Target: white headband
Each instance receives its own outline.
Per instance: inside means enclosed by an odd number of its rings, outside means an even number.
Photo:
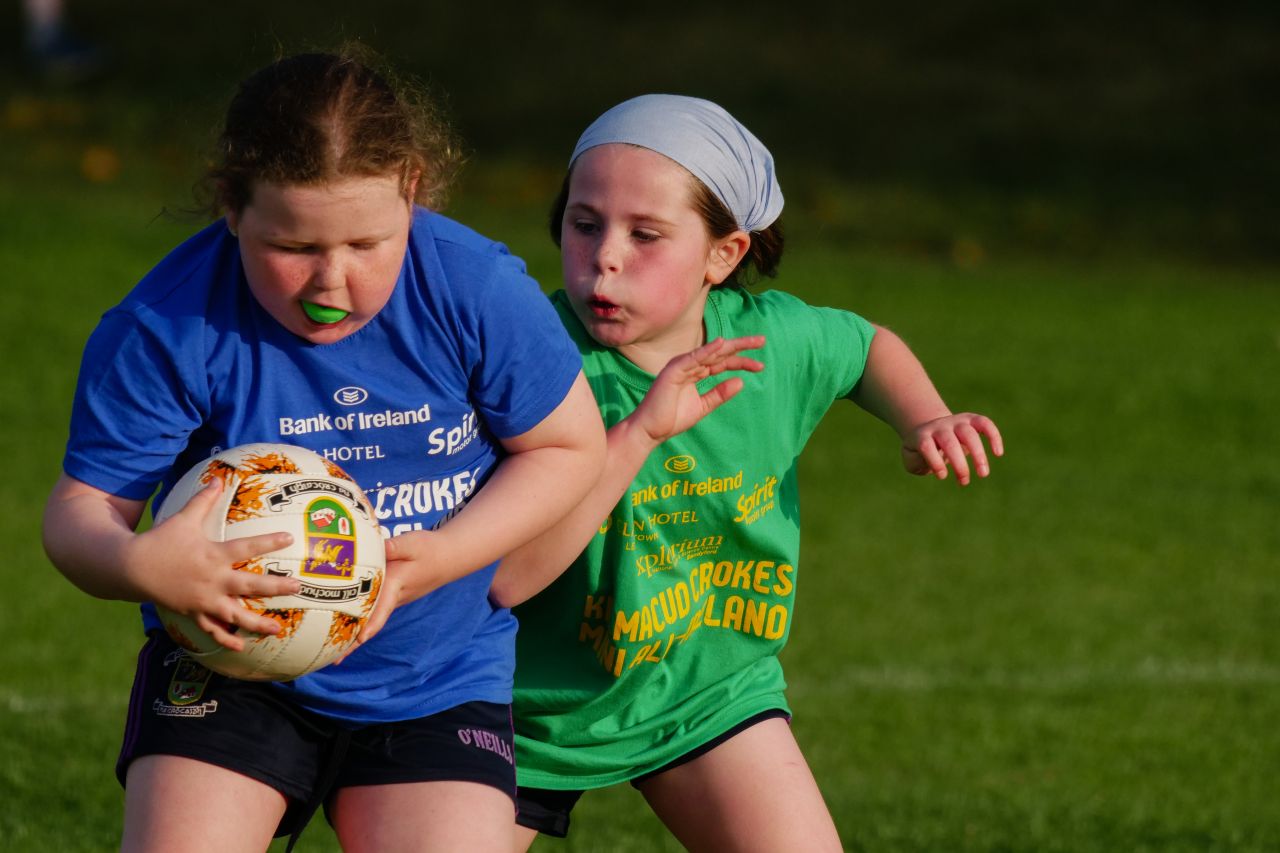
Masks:
[[[721,107],[707,100],[677,95],[653,94],[636,97],[617,105],[600,116],[585,130],[575,146],[570,165],[587,149],[608,143],[628,143],[650,149],[671,159],[699,178],[732,214],[741,229],[750,232],[764,230],[777,219],[783,209],[783,197],[774,172],[773,159],[768,150],[753,134]]]

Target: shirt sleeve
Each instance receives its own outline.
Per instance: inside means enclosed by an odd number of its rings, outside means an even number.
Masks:
[[[479,306],[477,323],[480,354],[472,380],[472,389],[478,411],[499,438],[509,438],[526,432],[536,426],[562,402],[582,367],[581,357],[550,303],[535,281],[524,272],[523,261],[504,253],[496,258],[494,274]]]
[[[832,399],[849,397],[855,390],[865,370],[871,343],[875,333],[875,327],[861,316],[846,310],[831,308],[812,308],[822,329],[819,339],[825,343],[825,356],[831,381]]]
[[[131,313],[117,310],[107,314],[89,339],[85,349],[73,403],[69,438],[63,466],[68,475],[97,488],[126,499],[143,500],[150,496],[186,445],[190,434],[202,421],[198,393],[193,391],[192,371],[182,369],[173,351]]]

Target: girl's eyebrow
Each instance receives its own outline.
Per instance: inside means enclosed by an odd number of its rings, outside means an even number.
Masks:
[[[648,213],[631,214],[629,218],[635,221],[660,225],[671,226],[676,225],[673,221],[665,217]],[[589,204],[582,202],[572,202],[565,207],[566,212],[573,212],[584,213],[595,216],[600,216],[599,210]]]
[[[278,230],[264,234],[263,238],[271,242],[283,244],[293,244],[301,246],[315,245],[313,241],[300,239],[297,234],[284,230]],[[370,232],[349,238],[341,242],[348,243],[373,243],[382,242],[391,238],[397,232],[393,229],[385,232]]]

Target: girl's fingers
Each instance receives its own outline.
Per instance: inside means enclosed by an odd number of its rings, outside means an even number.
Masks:
[[[677,361],[690,367],[707,363],[715,358],[728,345],[726,339],[718,337],[700,346],[689,352],[677,357]]]
[[[220,644],[237,651],[243,650],[244,645],[243,634],[247,633],[265,635],[279,634],[282,626],[276,620],[251,610],[237,599],[230,599],[220,613],[205,613],[196,615],[196,622]],[[249,598],[258,598],[261,596],[245,596]]]
[[[743,389],[743,381],[736,376],[719,383],[701,395],[706,412],[709,413],[737,395]]]
[[[939,480],[946,479],[948,471],[946,461],[932,437],[925,436],[916,450],[924,459],[929,468]]]
[[[731,339],[728,342],[732,351],[736,353],[745,350],[760,349],[764,347],[766,342],[766,337],[762,335],[757,335],[753,336],[747,336]]]
[[[223,482],[215,477],[207,486],[196,493],[176,515],[185,515],[189,514],[200,520],[204,519],[212,510],[223,489]]]
[[[387,564],[398,561],[410,561],[415,559],[414,549],[412,544],[401,537],[392,537],[384,541],[385,553],[385,559]]]
[[[727,370],[746,370],[757,372],[763,369],[763,363],[738,354],[743,350],[761,348],[765,341],[764,336],[747,336],[733,339],[717,338],[693,350],[672,359],[662,373],[670,373],[676,382],[695,382],[709,375],[717,374]]]
[[[963,447],[965,453],[972,457],[974,470],[978,477],[984,478],[990,474],[990,467],[980,433],[974,427],[967,424],[964,424],[957,428],[956,433]]]
[[[206,614],[196,614],[195,619],[197,626],[208,634],[218,644],[232,651],[239,652],[244,650],[244,640],[233,633],[234,625],[211,617]]]
[[[690,352],[686,356],[695,362],[706,365],[718,360],[723,360],[736,356],[744,350],[761,349],[765,344],[765,336],[745,336],[731,339],[717,338]]]
[[[1003,456],[1004,451],[1002,437],[995,423],[989,419],[983,416],[978,416],[973,423],[973,427],[979,432],[985,435],[991,447],[992,454],[998,457]]]
[[[233,563],[247,560],[286,548],[294,541],[291,533],[279,532],[226,540],[224,544]]]
[[[252,597],[267,597],[294,594],[302,587],[296,578],[272,576],[254,571],[240,570],[233,574],[227,592],[232,595]],[[228,540],[223,545],[228,561],[234,565],[251,561],[255,558],[284,548],[293,542],[293,536],[287,533],[273,533]]]
[[[382,629],[395,605],[392,599],[396,597],[396,591],[385,584],[372,613],[357,635],[356,647],[368,641]]]
[[[384,606],[382,596],[380,596],[379,600],[369,617],[360,630],[351,646],[338,658],[334,661],[332,665],[340,665],[361,646],[374,637],[381,629],[386,622],[392,608]],[[383,597],[387,593],[384,588]]]
[[[964,447],[954,433],[947,432],[935,440],[940,450],[955,473],[959,485],[967,485],[970,479],[970,471]]]
[[[713,365],[707,365],[709,373],[713,375],[726,371],[738,371],[745,370],[751,372],[761,372],[764,368],[763,362],[747,357],[734,355],[727,357],[723,360]]]
[[[938,479],[946,479],[948,468],[954,471],[959,485],[968,485],[973,474],[982,479],[990,474],[990,462],[983,437],[989,441],[992,455],[1000,457],[1003,453],[1003,443],[999,432],[992,420],[980,415],[965,413],[938,419],[921,427],[917,433],[919,446],[913,449],[904,445],[904,452],[918,454]],[[912,464],[908,458],[908,470],[912,470]]]
[[[724,341],[725,346],[713,355],[713,359],[720,363],[741,359],[748,362],[760,364],[755,360],[740,355],[745,350],[753,350],[763,348],[765,341],[764,336],[749,336],[739,338],[729,339]]]
[[[231,596],[252,598],[267,598],[296,594],[301,588],[300,581],[292,577],[272,576],[249,571],[238,571],[228,591]]]

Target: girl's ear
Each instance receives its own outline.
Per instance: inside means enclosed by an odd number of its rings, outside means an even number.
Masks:
[[[743,230],[736,230],[725,237],[713,240],[706,270],[706,281],[713,286],[721,284],[736,268],[749,249],[751,240],[750,235]]]
[[[404,182],[404,192],[405,196],[411,208],[415,201],[417,189],[421,176],[421,171],[415,170],[408,174]]]
[[[228,210],[224,215],[227,227],[232,236],[238,237],[238,233],[239,215],[232,211]]]

